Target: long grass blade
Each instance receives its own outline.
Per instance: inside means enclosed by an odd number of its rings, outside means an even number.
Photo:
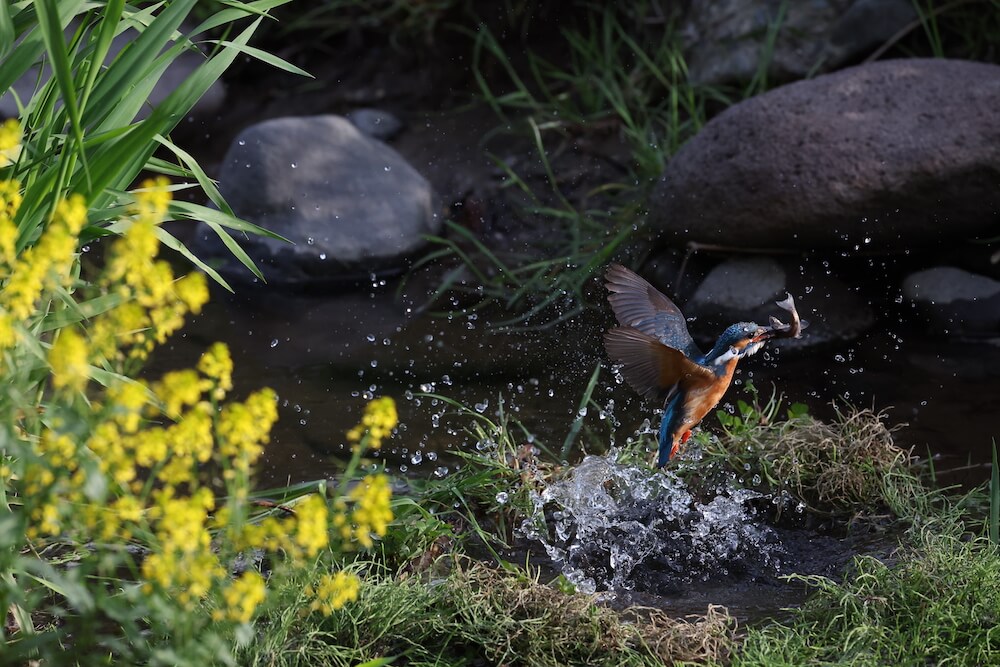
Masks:
[[[601,366],[601,362],[598,362],[586,386],[584,391],[574,419],[562,447],[560,455],[560,460],[567,460],[571,451],[573,445],[583,425],[587,407],[590,403],[593,392],[600,374]]]
[[[1000,465],[998,465],[998,455],[996,442],[994,439],[992,451],[992,465],[990,487],[989,532],[990,540],[996,544],[1000,544]]]

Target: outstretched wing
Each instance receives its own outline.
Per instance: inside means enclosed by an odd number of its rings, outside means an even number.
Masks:
[[[694,342],[687,328],[685,319],[679,308],[667,297],[634,272],[618,264],[611,264],[606,271],[606,286],[610,293],[608,299],[618,321],[622,326],[634,328],[657,339],[666,345],[681,351],[689,357],[698,358],[704,355]]]
[[[646,399],[663,402],[680,387],[685,388],[713,382],[716,378],[712,370],[691,360],[681,351],[668,346],[655,337],[633,327],[625,326],[610,329],[604,334],[605,346],[612,361],[622,364],[622,374],[630,386]]]

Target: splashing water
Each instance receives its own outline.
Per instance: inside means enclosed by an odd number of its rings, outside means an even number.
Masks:
[[[663,593],[682,590],[690,582],[723,579],[729,577],[754,578],[759,574],[775,574],[780,567],[783,551],[775,532],[757,518],[752,501],[765,497],[748,489],[723,488],[717,497],[704,503],[695,498],[675,474],[620,464],[611,455],[586,457],[567,479],[550,484],[534,496],[535,514],[523,523],[522,531],[528,539],[539,541],[567,578],[583,592],[633,590]]]

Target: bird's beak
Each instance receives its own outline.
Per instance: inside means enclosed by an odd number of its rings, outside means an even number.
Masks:
[[[775,333],[772,329],[765,327],[758,327],[754,335],[749,342],[753,343],[764,342],[774,337]]]

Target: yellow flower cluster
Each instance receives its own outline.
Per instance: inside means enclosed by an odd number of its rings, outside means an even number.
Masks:
[[[334,611],[340,609],[348,603],[357,599],[359,590],[359,580],[356,575],[350,574],[342,571],[334,574],[326,574],[321,577],[316,587],[309,586],[304,590],[307,596],[314,598],[310,605],[310,611],[320,611],[323,615],[328,616]]]
[[[21,151],[22,128],[16,119],[9,119],[0,124],[0,168],[8,166],[17,161]]]
[[[52,373],[52,384],[57,389],[66,388],[73,391],[82,391],[89,378],[88,351],[85,339],[72,328],[66,327],[60,331],[49,353],[48,358]]]
[[[232,390],[232,379],[233,363],[228,348],[223,343],[214,343],[199,361],[197,367],[202,374],[211,381],[213,398],[221,401],[227,391]]]
[[[348,494],[348,500],[353,501],[353,511],[347,512],[347,503],[342,498],[335,501],[333,523],[345,543],[356,542],[366,549],[373,546],[372,534],[380,537],[384,536],[393,517],[391,506],[391,489],[388,478],[381,474],[365,476]]]
[[[272,515],[256,521],[245,523],[241,526],[235,526],[228,508],[221,508],[216,515],[216,526],[227,531],[226,539],[237,551],[257,548],[272,552],[282,552],[294,560],[314,559],[329,543],[329,512],[326,501],[318,494],[309,494],[295,504],[291,511],[280,518]]]
[[[133,211],[140,220],[150,220],[158,223],[166,216],[169,204],[172,198],[169,188],[171,182],[164,176],[160,175],[154,178],[145,180],[138,189],[133,192],[134,198]]]
[[[380,449],[383,439],[389,436],[398,422],[398,416],[394,400],[387,396],[370,401],[366,408],[360,423],[347,432],[347,439],[353,442],[359,442],[365,437],[364,445],[373,449]]]
[[[0,478],[13,479],[28,521],[27,539],[42,542],[52,537],[94,541],[139,541],[150,550],[137,567],[141,589],[192,611],[213,607],[212,618],[230,623],[249,623],[267,596],[264,577],[252,571],[231,578],[228,566],[234,552],[257,549],[282,556],[282,562],[297,568],[325,566],[332,554],[372,546],[376,538],[384,536],[393,518],[389,478],[371,473],[334,500],[332,509],[323,494],[310,494],[264,518],[253,518],[247,501],[251,468],[259,459],[278,415],[276,394],[267,388],[250,394],[243,402],[225,401],[232,388],[233,361],[225,344],[211,345],[193,369],[175,370],[147,383],[122,378],[103,387],[87,382],[103,368],[121,370],[125,362],[142,358],[209,299],[202,274],[175,280],[169,264],[155,260],[159,247],[156,224],[166,213],[170,198],[164,183],[156,180],[137,193],[131,226],[108,248],[106,268],[94,282],[111,308],[83,323],[44,333],[37,349],[45,350],[51,378],[43,390],[47,406],[45,417],[18,431],[16,462],[0,468]],[[17,232],[12,223],[20,198],[19,188],[0,185],[0,270],[0,351],[10,359],[21,350],[17,336],[39,336],[29,326],[40,304],[52,302],[52,289],[69,295],[79,232],[86,220],[86,209],[79,197],[60,204],[36,243],[17,256]],[[358,443],[347,476],[352,479],[364,447],[379,448],[399,421],[394,400],[386,397],[372,401],[348,437]],[[343,571],[320,576],[308,590],[311,610],[329,614],[359,597],[358,577]],[[217,500],[213,485],[224,486],[225,500]],[[12,323],[6,339],[2,325],[4,316]]]
[[[244,403],[229,403],[221,411],[217,425],[220,453],[231,462],[232,467],[227,473],[231,475],[248,473],[250,468],[260,458],[272,427],[277,418],[277,396],[271,389],[265,389],[251,394]]]
[[[165,217],[170,197],[165,177],[143,182],[143,190],[136,191],[133,211],[135,218],[123,235],[112,244],[105,269],[96,283],[110,293],[119,295],[123,302],[120,306],[94,319],[89,326],[92,346],[108,360],[145,359],[155,346],[162,343],[182,325],[188,312],[198,314],[210,296],[204,274],[193,273],[176,280],[169,264],[162,260],[154,260],[159,248],[156,224]]]
[[[209,489],[202,487],[189,496],[176,496],[174,489],[169,486],[154,493],[155,503],[148,512],[156,527],[157,549],[145,558],[141,567],[145,590],[151,592],[157,588],[171,593],[184,606],[190,607],[206,597],[215,582],[225,578],[228,574],[211,548],[211,536],[208,530],[209,513],[214,507],[214,499]]]
[[[250,570],[244,573],[225,588],[223,593],[224,609],[217,609],[212,613],[215,620],[228,620],[239,623],[247,623],[251,620],[256,609],[266,598],[266,588],[264,579],[258,572]]]
[[[0,281],[8,276],[9,270],[16,258],[16,246],[18,231],[14,222],[14,218],[22,202],[22,196],[20,190],[20,182],[13,180],[0,181]]]
[[[4,231],[3,219],[10,221],[13,216],[7,210],[15,210],[21,199],[9,197],[10,182],[0,188],[0,209],[0,251],[8,256],[4,268],[6,283],[0,293],[0,349],[8,349],[16,343],[15,325],[28,319],[36,310],[44,289],[68,285],[75,256],[78,235],[86,221],[87,210],[82,197],[75,195],[57,205],[50,222],[34,246],[27,248],[18,259],[13,257],[16,229],[12,234],[9,224]]]
[[[309,557],[315,557],[317,553],[328,545],[329,540],[328,525],[328,512],[326,502],[318,495],[313,494],[296,506],[296,526],[295,541]]]

